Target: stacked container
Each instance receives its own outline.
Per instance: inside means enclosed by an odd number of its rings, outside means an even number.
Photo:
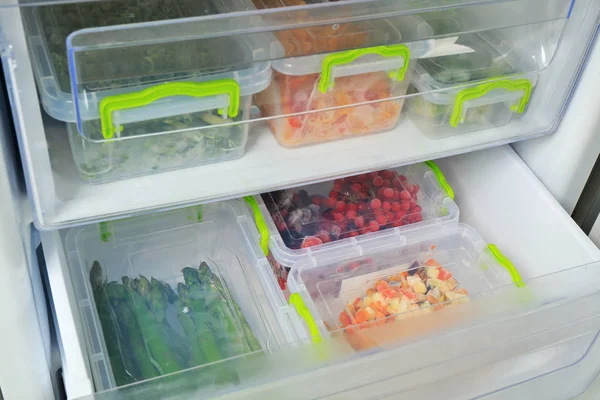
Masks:
[[[159,0],[133,1],[125,0],[101,4],[93,3],[64,4],[27,8],[24,13],[35,73],[44,109],[53,117],[69,123],[69,137],[76,167],[84,179],[93,182],[109,181],[162,170],[234,159],[243,156],[248,133],[248,125],[240,122],[248,121],[252,96],[269,85],[271,76],[270,63],[254,61],[269,59],[261,52],[270,50],[266,35],[241,38],[226,37],[163,43],[157,38],[154,42],[141,46],[94,50],[87,40],[111,33],[111,25],[135,23],[200,16],[229,11],[227,5],[219,0],[207,2]]]
[[[285,289],[288,272],[295,262],[321,249],[335,248],[347,244],[359,244],[364,238],[379,235],[387,231],[400,235],[407,231],[430,225],[438,226],[458,222],[458,209],[453,200],[453,192],[435,163],[429,162],[376,173],[372,173],[275,192],[261,195],[265,204],[260,207],[269,230],[269,256],[281,288]]]
[[[521,114],[525,111],[536,82],[536,75],[526,76],[522,75],[535,69],[513,49],[490,45],[494,37],[477,34],[466,34],[459,37],[457,43],[472,49],[473,51],[461,54],[421,59],[415,65],[415,72],[409,93],[422,95],[410,97],[408,101],[408,114],[426,136],[433,138],[440,138],[471,131],[501,126],[509,123],[514,116]]]

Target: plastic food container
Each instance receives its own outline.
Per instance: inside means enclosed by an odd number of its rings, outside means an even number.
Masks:
[[[404,95],[408,86],[408,74],[410,51],[405,45],[392,45],[332,53],[327,55],[315,55],[274,61],[272,65],[274,72],[273,80],[268,89],[256,96],[256,102],[263,116],[268,117],[296,114],[292,116],[268,120],[268,124],[280,145],[291,147],[310,144],[384,131],[393,128],[398,122],[404,99],[387,101],[382,100]]]
[[[269,259],[281,288],[285,290],[289,269],[297,261],[318,251],[325,252],[332,248],[360,245],[366,239],[389,233],[400,236],[406,231],[429,225],[437,226],[458,221],[459,210],[453,200],[453,193],[438,167],[432,161],[383,171],[264,194],[261,210],[269,231]]]
[[[242,202],[237,200],[148,216],[74,228],[67,231],[64,241],[76,299],[81,315],[91,368],[96,387],[99,391],[200,365],[275,347],[286,342],[283,325],[270,308],[258,270],[269,268],[255,238],[258,234],[252,219]],[[235,374],[224,367],[222,379],[235,381]]]
[[[532,71],[531,67],[514,51],[490,45],[483,36],[477,34],[461,35],[457,43],[471,47],[475,52],[419,60],[415,65],[414,77],[408,93],[423,93],[422,95],[410,97],[408,101],[408,114],[426,136],[433,138],[440,138],[470,131],[506,125],[515,114],[522,114],[525,110],[536,82],[536,76],[521,77],[517,75]],[[476,85],[471,85],[475,82],[481,82]]]
[[[489,290],[513,283],[523,285],[517,270],[493,245],[488,246],[473,228],[463,224],[448,224],[411,231],[402,236],[389,231],[377,237],[372,236],[359,244],[354,249],[349,246],[332,247],[327,251],[321,251],[294,263],[288,279],[289,288],[293,296],[299,295],[308,308],[320,335],[327,335],[331,332],[344,332],[351,344],[361,350],[369,344],[356,339],[361,329],[385,326],[386,333],[393,341],[394,331],[399,335],[413,323],[410,318],[418,313],[440,312],[446,307],[454,307],[474,296],[483,295]],[[358,339],[375,334],[368,329]]]
[[[221,1],[167,0],[118,0],[107,3],[94,2],[86,3],[71,3],[27,8],[22,11],[32,57],[33,65],[43,106],[49,115],[62,121],[75,122],[76,118],[73,100],[67,55],[67,38],[72,32],[91,27],[100,27],[208,15],[223,12]],[[149,48],[144,55],[132,53],[131,49],[122,49],[116,56],[131,60],[132,64],[139,65],[140,71],[129,70],[115,71],[108,64],[112,60],[97,60],[96,66],[88,65],[88,70],[93,69],[99,75],[121,75],[112,80],[110,76],[99,77],[95,85],[89,86],[93,90],[110,90],[126,82],[140,85],[153,83],[149,73],[154,63],[157,69],[166,67],[166,59],[177,59],[181,70],[192,65],[201,65],[203,61],[203,54],[188,55],[189,59],[185,61],[178,52],[182,50],[181,46],[172,43],[168,46]],[[177,78],[177,74],[173,74],[172,78]]]

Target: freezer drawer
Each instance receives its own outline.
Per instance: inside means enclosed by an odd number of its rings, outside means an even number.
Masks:
[[[216,384],[213,380],[222,365],[218,363],[94,395],[94,398],[124,399],[142,396],[153,398],[182,398],[225,395],[235,398],[284,396],[288,398],[398,398],[398,394],[418,394],[427,398],[438,398],[440,391],[448,398],[474,397],[490,394],[504,398],[509,395],[527,399],[525,392],[549,398],[567,398],[584,390],[598,371],[596,335],[600,329],[597,286],[600,279],[600,250],[586,237],[509,147],[498,148],[440,160],[440,166],[453,186],[461,213],[461,220],[477,228],[485,240],[497,244],[520,270],[526,285],[520,288],[510,285],[491,290],[462,308],[448,308],[432,317],[421,317],[394,343],[375,342],[375,346],[366,352],[354,351],[342,334],[334,335],[318,344],[280,342],[267,350],[226,362],[225,367],[234,369],[240,379],[236,384]],[[91,396],[94,390],[80,321],[60,232],[41,232],[61,336],[66,339],[62,344],[67,389],[71,398]],[[571,379],[572,385],[565,385],[547,394],[545,386],[535,385],[551,376],[570,376],[576,369],[578,374]],[[285,315],[286,304],[280,295],[279,311]],[[402,364],[397,360],[412,360]]]
[[[582,68],[596,30],[599,5],[592,1],[540,0],[454,2],[443,10],[431,11],[439,4],[405,3],[374,0],[356,3],[336,2],[253,10],[242,7],[241,11],[209,16],[104,26],[87,25],[71,34],[66,44],[73,116],[62,122],[42,113],[35,88],[41,88],[34,52],[29,51],[31,30],[25,29],[33,6],[4,8],[1,12],[5,70],[37,225],[42,229],[59,228],[157,210],[231,198],[430,159],[550,133],[554,129]],[[451,42],[467,33],[493,47],[497,56],[520,55],[509,70],[491,68],[483,75],[472,74],[474,68],[468,67],[468,79],[452,83],[452,90],[476,89],[510,111],[510,124],[438,139],[429,139],[399,105],[415,95],[402,93],[415,64],[428,57],[458,50]],[[245,49],[200,71],[188,71],[184,65],[161,64],[147,54],[159,54],[165,43],[209,46],[211,41],[238,43]],[[323,127],[336,122],[344,139],[288,151],[275,140],[291,133],[288,143],[298,144],[297,135],[327,140]],[[199,165],[196,150],[227,144],[228,156],[214,159],[231,160],[217,165]],[[365,136],[365,121],[385,110],[380,116],[389,122],[386,132]],[[138,66],[155,63],[145,78],[159,86],[141,87],[128,80]],[[205,79],[228,82],[241,90],[228,93],[205,91]],[[150,176],[92,186],[81,180],[78,171],[96,182],[161,171]],[[168,129],[136,129],[143,116],[151,115]],[[457,110],[484,109],[471,92]],[[244,132],[225,143],[220,135],[207,135],[207,131],[230,132],[236,126]],[[315,107],[303,100],[312,84],[320,95]],[[287,31],[289,40],[301,37],[308,39],[292,48],[280,42]],[[273,136],[268,121],[282,121],[287,125]],[[196,97],[186,90],[201,84],[205,96]],[[349,32],[359,32],[359,43],[339,37]],[[137,61],[128,63],[115,55],[125,52]],[[515,77],[529,81],[526,88],[511,83]],[[90,70],[96,59],[103,60],[101,72]],[[271,89],[274,95],[260,101],[258,94]],[[202,116],[219,123],[207,129]],[[419,96],[450,88],[436,88],[419,92]],[[252,94],[261,113],[248,105]],[[200,118],[170,115],[184,111]],[[239,99],[241,108],[223,106]],[[109,94],[97,82],[110,83]],[[204,115],[207,103],[216,114]],[[290,165],[290,169],[273,169],[273,165]],[[510,99],[497,102],[508,90]],[[281,109],[267,116],[268,107]],[[256,85],[250,90],[244,82],[249,80]],[[499,86],[490,85],[489,79],[503,83]],[[368,21],[367,27],[351,21]],[[446,16],[455,22],[444,25]],[[337,42],[335,51],[326,47]],[[321,50],[313,43],[326,44]]]

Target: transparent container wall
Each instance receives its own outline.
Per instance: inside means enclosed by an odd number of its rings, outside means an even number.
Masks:
[[[512,283],[507,270],[494,258],[481,238],[474,229],[466,225],[459,224],[413,231],[402,238],[380,237],[364,242],[360,256],[348,257],[332,248],[330,254],[320,254],[313,263],[302,260],[293,265],[288,282],[291,292],[297,292],[302,295],[323,333],[340,329],[361,330],[374,326],[390,324],[400,331],[407,324],[407,320],[416,312],[425,313],[443,310],[447,306],[467,302],[470,298],[493,288]]]
[[[436,3],[427,4],[373,0],[365,2],[331,2],[273,8],[231,13],[181,19],[91,28],[74,32],[67,40],[68,66],[73,89],[78,126],[83,136],[97,140],[141,134],[131,129],[130,125],[158,117],[168,118],[190,113],[212,110],[212,114],[233,116],[227,108],[236,102],[234,94],[206,91],[206,83],[232,78],[240,86],[241,96],[261,93],[271,82],[255,77],[262,74],[264,65],[270,63],[274,69],[273,85],[265,96],[258,96],[264,115],[255,117],[269,120],[283,117],[294,125],[302,125],[302,129],[282,130],[295,137],[286,142],[291,145],[327,140],[321,121],[341,123],[345,128],[338,135],[354,135],[393,127],[398,118],[409,77],[400,73],[405,61],[414,61],[439,54],[451,54],[465,48],[434,39],[441,38],[427,22],[427,16],[435,9]],[[547,44],[547,31],[552,23],[566,21],[570,4],[567,0],[553,0],[542,8],[533,0],[510,2],[481,2],[464,9],[462,0],[444,5],[444,10],[435,12],[449,15],[460,14],[454,33],[489,31],[509,26],[515,29],[529,27],[535,35],[498,37],[498,42],[513,41],[522,49],[523,57],[532,61],[523,73],[539,71],[549,63],[556,48]],[[344,64],[323,64],[327,57],[351,50],[361,50]],[[305,57],[315,58],[314,69],[290,71],[277,65],[296,65],[305,61]],[[199,87],[200,97],[177,85],[166,91],[156,89],[175,83]],[[164,133],[165,127],[151,125],[143,128],[145,135]],[[393,51],[401,43],[410,50],[410,56],[400,56]],[[206,127],[194,124],[171,127],[167,132]],[[321,90],[315,92],[314,77],[330,74],[329,79],[319,79],[323,84]],[[385,56],[368,52],[377,46],[387,46]],[[264,82],[244,92],[245,82]],[[309,101],[303,98],[310,92],[322,93]],[[350,92],[347,85],[354,85],[361,90]],[[396,71],[396,80],[389,78],[389,71]],[[276,137],[281,138],[282,129],[275,129]],[[281,121],[272,121],[271,126],[281,125]],[[101,136],[97,125],[87,123],[99,121]],[[385,115],[372,116],[384,109]],[[308,132],[312,124],[316,132]]]
[[[219,203],[155,215],[70,229],[65,235],[65,244],[88,345],[94,380],[99,390],[141,381],[193,367],[255,352],[277,345],[279,331],[266,316],[270,313],[256,270],[256,254],[249,247],[240,222],[245,209],[238,203]],[[235,372],[223,369],[220,376],[223,382],[236,382]]]
[[[263,194],[264,205],[262,211],[270,231],[269,258],[282,289],[286,288],[287,277],[291,266],[295,261],[315,251],[324,251],[340,242],[348,242],[353,238],[360,239],[364,235],[371,236],[390,229],[401,231],[427,225],[458,220],[458,209],[431,168],[423,163],[390,170],[379,171],[296,188]]]
[[[408,101],[408,114],[424,134],[432,138],[440,138],[467,132],[506,125],[513,117],[517,117],[525,113],[537,81],[537,75],[525,73],[533,68],[535,57],[530,59],[509,43],[505,43],[499,39],[515,34],[514,28],[460,36],[456,42],[474,51],[454,55],[435,57],[419,60],[415,68],[414,78],[409,93],[413,95]],[[512,79],[501,79],[510,75]]]
[[[68,123],[69,140],[75,165],[81,177],[91,183],[100,183],[187,167],[235,159],[243,156],[248,136],[249,124],[240,124],[210,129],[200,129],[186,130],[170,134],[133,137],[126,140],[117,140],[95,141],[81,135],[75,123]],[[156,120],[156,126],[170,127],[185,124],[194,119],[193,114],[182,117]],[[248,96],[240,106],[241,117],[246,119],[250,112],[250,100]],[[207,119],[207,116],[198,115],[199,119]],[[210,118],[221,118],[212,114]],[[147,124],[139,124],[143,127]]]
[[[403,394],[436,398],[442,393],[449,398],[482,397],[489,395],[502,398],[504,392],[516,388],[519,394],[547,398],[570,398],[585,391],[599,371],[600,356],[597,333],[600,328],[600,296],[597,283],[600,279],[600,264],[596,263],[530,279],[521,287],[508,285],[472,296],[470,302],[445,308],[443,312],[415,314],[401,332],[395,331],[395,337],[385,334],[394,328],[389,324],[356,331],[353,336],[364,333],[354,347],[346,339],[350,335],[343,330],[334,332],[317,344],[308,344],[298,347],[279,347],[271,353],[256,353],[243,358],[210,365],[107,392],[93,394],[97,400],[121,400],[159,393],[167,394],[174,399],[211,396],[235,392],[239,395],[254,394],[262,398],[276,397],[278,393],[293,393],[303,398],[316,398],[331,395],[390,398]],[[240,379],[236,384],[220,383],[214,378],[221,368],[232,368]],[[314,384],[326,373],[327,379]]]

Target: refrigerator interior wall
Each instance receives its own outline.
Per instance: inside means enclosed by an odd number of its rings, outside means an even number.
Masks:
[[[548,133],[553,130],[587,55],[590,41],[596,30],[600,4],[591,0],[578,0],[569,8],[561,1],[520,0],[515,3],[525,8],[545,11],[514,16],[502,15],[492,21],[482,17],[504,4],[487,2],[455,9],[461,24],[460,32],[496,28],[506,46],[515,46],[514,37],[528,37],[527,42],[551,54],[558,40],[558,46],[552,57],[538,51],[533,62],[541,69],[527,113],[506,126],[434,140],[424,137],[409,118],[402,118],[397,127],[385,133],[290,150],[280,147],[264,122],[252,123],[244,157],[226,163],[200,166],[99,185],[90,185],[80,179],[70,153],[66,125],[47,116],[40,110],[19,7],[6,7],[0,13],[4,47],[3,58],[28,186],[35,212],[36,225],[44,230],[120,217],[156,210],[230,198],[398,165],[469,151]],[[375,0],[369,3],[372,7],[343,7],[342,3],[329,4],[319,16],[321,23],[335,21],[334,12],[344,12],[366,18],[378,7],[399,16],[414,9],[403,9],[396,3]],[[241,14],[233,13],[202,20],[203,29],[214,31],[214,35],[235,34],[257,23]],[[82,50],[92,45],[101,50],[113,37],[135,46],[135,37],[144,39],[144,26],[130,24],[107,35],[82,35]],[[189,18],[175,29],[168,29],[173,23],[152,26],[165,30],[165,40],[197,31],[197,22]],[[289,23],[284,12],[266,9],[261,16],[277,16],[283,19],[260,29],[281,29]],[[256,57],[272,57],[269,49]],[[235,26],[239,31],[229,33],[228,26]],[[273,169],[272,165],[285,165],[285,168]],[[222,23],[228,19],[231,24]]]
[[[291,398],[377,398],[417,393],[426,398],[438,398],[441,389],[448,398],[464,398],[464,392],[474,397],[489,394],[503,398],[529,393],[542,394],[547,398],[565,398],[583,391],[598,371],[598,348],[595,338],[600,328],[597,283],[599,276],[600,251],[575,224],[509,146],[495,148],[440,160],[440,166],[453,186],[462,221],[474,226],[486,241],[496,244],[518,268],[527,284],[524,288],[506,286],[475,298],[464,308],[448,308],[431,319],[416,317],[394,344],[382,343],[369,351],[356,353],[342,334],[315,346],[289,344],[271,348],[271,354],[256,353],[221,364],[214,364],[94,395],[98,399],[125,399],[151,395],[170,398],[185,398],[229,393],[232,398],[270,398],[279,393]],[[92,396],[91,376],[86,367],[88,363],[82,324],[77,310],[60,231],[42,232],[42,241],[47,254],[51,291],[64,299],[56,309],[61,334],[70,341],[63,355],[65,365],[80,366],[64,374],[67,390],[71,397]],[[232,386],[205,383],[220,369],[219,365],[233,367],[240,379],[239,384]],[[568,378],[570,383],[557,388],[543,385],[548,373]],[[516,391],[515,385],[531,388],[532,392]],[[399,365],[397,359],[411,359],[411,363]]]

